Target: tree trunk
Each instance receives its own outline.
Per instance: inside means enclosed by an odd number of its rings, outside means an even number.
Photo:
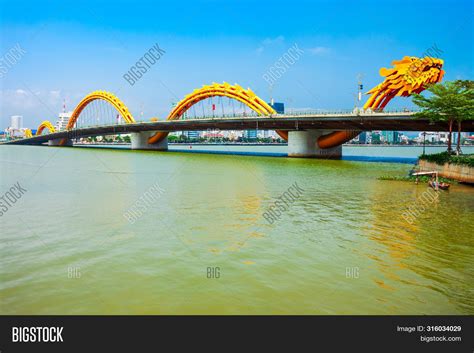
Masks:
[[[451,118],[449,121],[449,126],[448,143],[448,152],[451,153],[452,151],[452,129],[453,121]]]
[[[461,139],[461,122],[460,120],[457,122],[458,126],[458,132],[457,137],[458,135],[457,146],[456,151],[457,155],[461,154],[461,147],[460,143]]]

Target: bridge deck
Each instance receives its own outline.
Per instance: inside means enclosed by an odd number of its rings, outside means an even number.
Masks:
[[[194,119],[151,122],[139,122],[132,124],[96,126],[82,128],[13,141],[6,142],[5,144],[40,144],[52,139],[65,138],[76,138],[105,135],[122,134],[144,131],[195,131],[212,129],[227,130],[303,130],[307,129],[342,130],[357,130],[364,131],[377,130],[418,131],[448,131],[448,124],[444,122],[433,123],[426,119],[415,119],[410,115],[414,113],[373,113],[364,115],[346,114],[325,115],[321,114],[298,116],[279,115],[274,117],[253,117],[243,118],[239,117],[202,119]],[[462,123],[462,131],[474,131],[474,121],[467,121]]]

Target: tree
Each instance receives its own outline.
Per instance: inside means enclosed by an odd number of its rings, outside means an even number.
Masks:
[[[449,81],[428,86],[427,90],[433,95],[428,97],[418,94],[413,94],[413,102],[423,110],[415,114],[415,118],[427,118],[433,121],[447,121],[449,126],[448,143],[448,152],[452,154],[452,134],[454,121],[458,124],[458,141],[456,150],[458,154],[461,152],[460,145],[460,138],[461,124],[463,120],[473,120],[474,99],[473,90],[473,81],[459,81]]]
[[[456,119],[458,127],[457,152],[458,155],[461,151],[460,145],[461,139],[461,125],[463,120],[474,120],[474,81],[470,80],[457,80],[453,82],[461,89],[467,100],[467,104],[460,108],[460,113]]]

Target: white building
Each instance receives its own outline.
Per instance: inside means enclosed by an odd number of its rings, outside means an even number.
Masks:
[[[436,143],[440,142],[443,143],[447,143],[448,139],[448,133],[446,132],[419,132],[417,139],[416,137],[417,142],[422,143],[425,141],[425,143]],[[425,136],[423,135],[426,134]]]
[[[72,111],[70,112],[64,112],[60,113],[55,127],[56,131],[62,131],[66,129],[67,124],[69,120],[72,115]]]
[[[438,133],[439,135],[439,141],[443,143],[447,143],[448,139],[448,132],[440,132]]]
[[[15,115],[16,116],[11,116],[11,123],[10,125],[11,129],[15,130],[19,130],[23,128],[23,116]]]
[[[5,135],[9,137],[21,137],[24,135],[23,120],[23,116],[15,115],[16,116],[11,116],[11,119],[10,126],[5,129]]]

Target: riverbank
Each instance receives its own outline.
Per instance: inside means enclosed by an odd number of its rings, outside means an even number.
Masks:
[[[462,182],[474,184],[474,155],[464,155],[456,156],[451,155],[446,152],[429,155],[424,155],[420,156],[418,164],[420,171],[437,171],[439,176],[455,180]]]

